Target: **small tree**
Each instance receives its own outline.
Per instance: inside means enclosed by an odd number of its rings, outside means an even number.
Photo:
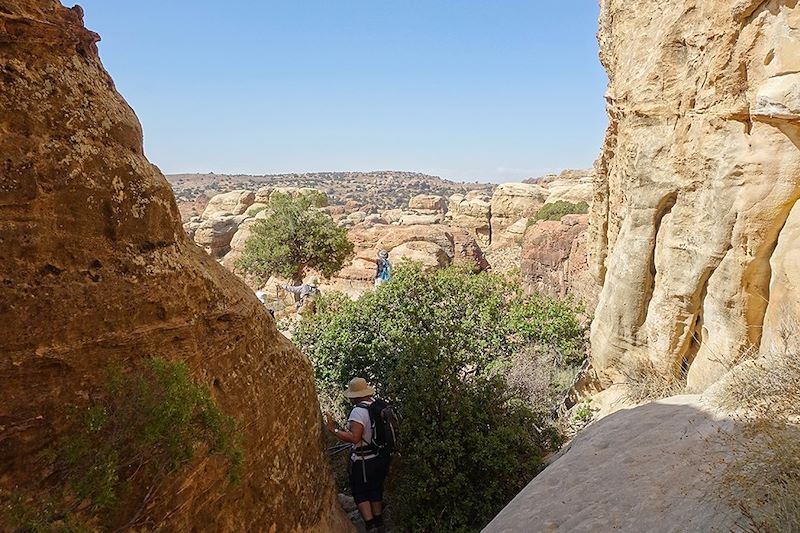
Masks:
[[[307,270],[314,269],[329,277],[341,269],[345,260],[353,252],[353,244],[348,240],[346,230],[338,227],[329,216],[313,208],[317,199],[312,195],[304,194],[294,197],[283,194],[273,194],[270,200],[268,217],[253,224],[251,237],[247,241],[243,255],[236,263],[237,267],[263,281],[274,275],[291,279],[294,284],[300,284]]]

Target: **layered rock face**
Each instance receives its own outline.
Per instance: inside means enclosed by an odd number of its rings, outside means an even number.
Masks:
[[[610,121],[595,183],[589,255],[592,273],[603,287],[592,328],[593,362],[606,386],[613,381],[618,363],[632,357],[648,358],[666,373],[688,372],[688,390],[701,391],[716,380],[741,351],[772,338],[780,317],[796,320],[800,305],[796,259],[800,245],[796,238],[800,215],[794,207],[800,192],[800,7],[794,1],[737,0],[722,4],[713,0],[683,0],[667,3],[654,0],[603,0],[599,35],[602,61],[609,73],[608,108]]]
[[[186,362],[194,378],[208,387],[221,408],[239,421],[243,429],[246,467],[242,482],[230,486],[221,461],[205,458],[163,485],[142,516],[157,528],[174,531],[338,531],[349,527],[335,506],[332,478],[323,455],[320,417],[309,362],[281,336],[250,290],[185,237],[171,189],[159,171],[144,158],[140,125],[102,67],[95,44],[99,36],[83,28],[81,8],[66,9],[56,0],[0,0],[0,169],[0,399],[0,490],[46,490],[46,477],[52,473],[39,454],[63,435],[71,407],[81,406],[98,391],[110,363],[126,366],[141,358],[156,356]],[[294,430],[284,430],[289,420]]]
[[[530,227],[525,234],[522,246],[521,268],[526,290],[561,298],[569,296],[582,303],[587,313],[591,314],[596,304],[596,288],[588,270],[585,239],[588,226],[588,215],[566,215],[559,221],[541,221]]]
[[[487,194],[471,192],[466,195],[452,195],[449,199],[447,218],[448,222],[456,226],[467,229],[478,241],[483,246],[491,245],[491,197]]]

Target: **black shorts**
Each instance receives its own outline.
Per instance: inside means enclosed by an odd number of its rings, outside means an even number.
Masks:
[[[383,457],[379,456],[371,459],[350,461],[350,472],[349,476],[351,491],[353,497],[356,504],[364,502],[378,502],[383,500],[383,488],[385,478],[388,472],[389,462],[389,457]]]

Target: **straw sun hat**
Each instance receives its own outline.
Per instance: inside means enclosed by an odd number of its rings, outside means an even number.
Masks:
[[[375,389],[369,385],[364,378],[356,377],[349,381],[347,390],[345,390],[344,395],[348,398],[359,398],[371,396],[375,393]]]

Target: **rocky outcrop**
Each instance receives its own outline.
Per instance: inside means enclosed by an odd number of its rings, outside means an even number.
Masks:
[[[446,216],[449,224],[466,229],[473,235],[482,246],[488,246],[491,242],[491,196],[480,193],[469,193],[465,196],[456,194],[449,197],[448,211]]]
[[[360,225],[349,230],[348,236],[355,246],[354,258],[339,272],[329,280],[325,280],[321,288],[339,290],[353,297],[357,297],[374,284],[375,264],[361,258],[374,259],[381,248],[389,252],[390,260],[395,267],[405,260],[418,261],[427,269],[441,268],[454,264],[470,264],[476,271],[485,270],[489,266],[482,250],[470,233],[465,229],[436,224],[405,226],[380,224],[368,227]]]
[[[447,201],[442,196],[434,195],[416,195],[409,200],[409,209],[410,209],[421,214],[430,214],[445,213],[447,210]]]
[[[608,70],[610,83],[607,98],[610,123],[597,167],[592,215],[589,257],[590,267],[602,289],[592,329],[592,355],[604,385],[614,382],[618,362],[634,357],[650,358],[668,376],[687,372],[689,390],[702,390],[715,381],[741,352],[773,336],[774,318],[797,315],[800,305],[795,293],[800,272],[786,260],[796,254],[796,217],[790,215],[800,195],[800,77],[800,7],[795,2],[740,0],[724,4],[711,0],[683,0],[666,3],[653,0],[603,0],[599,35],[602,62]]]
[[[726,461],[733,459],[730,443],[720,435],[729,432],[734,436],[738,430],[730,420],[697,396],[679,396],[613,414],[593,424],[578,435],[565,452],[519,493],[483,531],[487,533],[519,533],[531,531],[562,532],[581,532],[616,531],[627,533],[658,531],[729,531],[746,528],[738,513],[730,507],[721,484]]]
[[[100,63],[95,44],[99,36],[83,28],[81,8],[65,9],[57,0],[0,0],[0,162],[0,240],[2,247],[0,269],[0,492],[28,490],[44,495],[55,475],[42,452],[65,432],[72,410],[97,393],[110,364],[126,367],[141,358],[156,356],[185,362],[194,378],[209,388],[221,408],[239,421],[243,431],[246,468],[240,484],[229,484],[222,461],[200,455],[185,472],[163,482],[141,517],[156,529],[175,531],[344,531],[350,528],[336,507],[331,474],[324,458],[320,416],[309,362],[279,332],[252,292],[185,236],[171,189],[157,168],[144,158],[140,125]],[[293,431],[285,431],[286,420],[292,420]],[[146,491],[148,487],[131,486],[132,491]]]
[[[526,180],[523,182],[547,187],[548,193],[545,203],[553,203],[557,201],[566,201],[575,204],[582,202],[591,203],[593,192],[594,169],[588,169],[584,170],[566,170],[558,174],[553,174]]]
[[[530,227],[525,234],[522,246],[521,266],[523,282],[527,291],[540,293],[553,297],[563,298],[568,296],[583,304],[586,312],[591,315],[596,303],[597,293],[594,282],[588,271],[585,241],[588,224],[588,215],[566,215],[559,221],[540,221]]]
[[[193,236],[195,243],[204,248],[208,253],[214,257],[223,257],[230,249],[230,244],[233,237],[238,230],[240,224],[246,219],[244,215],[237,216],[218,214],[213,218],[201,221],[194,231]],[[191,221],[188,225],[192,225]]]
[[[240,215],[244,213],[250,205],[254,204],[256,195],[254,192],[245,190],[235,190],[229,192],[216,195],[212,197],[201,215],[203,219],[209,219],[214,218],[220,215]]]
[[[536,212],[545,202],[549,195],[547,188],[539,185],[520,183],[506,183],[498,186],[493,193],[491,200],[491,223],[493,236],[522,218],[533,216]]]

